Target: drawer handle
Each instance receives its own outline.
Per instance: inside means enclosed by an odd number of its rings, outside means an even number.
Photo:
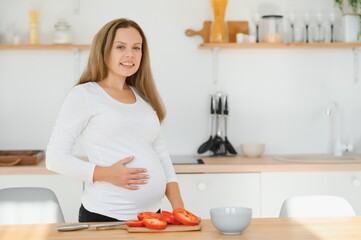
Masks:
[[[207,187],[205,183],[200,183],[198,184],[198,188],[201,192],[202,191],[206,190]]]
[[[361,183],[359,179],[357,178],[353,178],[352,183],[354,187],[360,187]]]

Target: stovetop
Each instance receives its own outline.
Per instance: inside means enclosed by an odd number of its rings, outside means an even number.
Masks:
[[[199,157],[195,156],[171,156],[172,163],[175,165],[190,164],[204,164],[203,160]]]

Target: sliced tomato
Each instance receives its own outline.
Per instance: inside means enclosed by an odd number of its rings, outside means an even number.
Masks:
[[[182,208],[178,208],[174,210],[173,213],[176,220],[185,225],[189,225],[193,226],[198,225],[200,221],[198,217],[192,213]]]
[[[145,218],[159,218],[160,214],[159,213],[151,212],[141,212],[137,214],[138,221],[139,220],[143,220]]]
[[[144,227],[143,222],[139,220],[130,220],[125,223],[128,227]]]
[[[173,213],[168,211],[162,211],[160,214],[160,215],[159,219],[163,221],[165,221],[170,224],[178,225],[181,224],[180,222],[176,220]]]
[[[167,222],[165,221],[160,220],[157,218],[147,218],[147,217],[143,219],[143,222],[144,226],[150,229],[158,230],[162,230],[166,228],[167,226]]]

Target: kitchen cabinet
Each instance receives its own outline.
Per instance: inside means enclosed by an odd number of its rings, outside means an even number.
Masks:
[[[68,177],[55,174],[50,175],[0,175],[0,188],[19,187],[43,187],[51,189],[57,196],[61,206],[64,216],[66,222],[78,222],[78,213],[80,205],[81,196],[83,189],[83,185],[82,181],[75,180]]]
[[[261,200],[262,217],[278,217],[281,206],[284,200],[290,197],[300,195],[335,195],[343,197],[349,201],[353,207],[357,215],[361,215],[361,172],[349,172],[287,172],[261,173],[261,190],[262,202]]]
[[[209,211],[211,208],[225,206],[239,206],[253,208],[253,217],[260,217],[260,173],[218,173],[216,174],[177,174],[179,184],[183,199],[185,204],[185,208],[196,214],[198,216],[205,219],[209,219],[210,217]],[[168,210],[172,209],[168,201],[164,198],[162,209]]]

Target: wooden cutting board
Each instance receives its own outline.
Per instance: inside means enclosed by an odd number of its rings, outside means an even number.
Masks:
[[[228,42],[236,42],[236,37],[237,33],[249,34],[249,30],[248,21],[228,21],[226,22],[227,26],[228,38]],[[186,29],[185,34],[190,37],[198,35],[202,37],[203,39],[203,43],[209,43],[212,25],[212,21],[204,21],[202,29],[198,31],[191,29]]]
[[[210,21],[204,21],[202,29],[198,31],[191,29],[187,29],[185,32],[186,35],[189,36],[189,37],[198,35],[203,38],[203,42],[206,43],[210,42],[209,41],[211,29],[211,26],[212,22]]]
[[[127,232],[135,233],[139,233],[158,232],[177,232],[196,231],[200,231],[202,228],[201,222],[200,224],[195,226],[177,225],[172,225],[168,224],[166,229],[162,230],[155,230],[144,227],[129,227],[125,225],[119,225],[107,227],[103,227],[99,229],[90,229],[93,230],[104,230],[121,229],[129,231]]]
[[[228,34],[228,41],[232,43],[232,42],[236,42],[236,37],[237,33],[249,34],[249,29],[248,22],[246,21],[229,21],[227,22]]]
[[[45,159],[45,154],[43,150],[3,150],[1,151],[0,152],[0,166],[5,166],[26,165],[35,165],[39,163],[41,161]]]

